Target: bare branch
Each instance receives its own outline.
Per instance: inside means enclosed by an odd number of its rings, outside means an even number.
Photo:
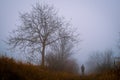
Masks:
[[[48,46],[56,42],[62,38],[69,38],[71,37],[70,32],[64,27],[68,26],[66,22],[64,22],[64,20],[60,17],[58,17],[57,13],[53,6],[49,6],[48,4],[39,5],[41,4],[36,4],[36,6],[33,6],[32,11],[31,10],[28,14],[27,12],[22,14],[20,14],[21,24],[17,29],[12,32],[14,33],[10,35],[13,35],[9,37],[8,44],[14,48],[20,48],[20,50],[24,50],[24,52],[36,53],[37,52],[41,54],[42,58],[42,64],[44,67],[44,57],[46,53],[47,49],[47,45]],[[60,35],[63,30],[65,34],[64,35]]]

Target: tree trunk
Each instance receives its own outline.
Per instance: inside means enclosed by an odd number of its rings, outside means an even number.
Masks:
[[[43,43],[42,54],[42,61],[41,65],[44,69],[45,63],[45,45]]]

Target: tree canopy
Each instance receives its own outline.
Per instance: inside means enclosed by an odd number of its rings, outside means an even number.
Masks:
[[[67,30],[70,25],[61,17],[58,16],[56,11],[53,6],[51,6],[47,4],[38,4],[37,2],[36,6],[33,6],[31,11],[29,12],[24,13],[20,14],[21,25],[20,26],[19,25],[17,29],[13,31],[13,34],[10,34],[8,41],[8,44],[13,48],[18,48],[26,53],[40,53],[42,57],[42,61],[41,65],[44,66],[45,64],[45,58],[44,60],[46,52],[46,51],[48,47],[49,46],[57,41],[62,38],[67,38],[72,39],[71,31]],[[64,34],[60,35],[60,34],[64,32]]]

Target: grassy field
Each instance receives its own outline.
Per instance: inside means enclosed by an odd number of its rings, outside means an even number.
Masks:
[[[57,72],[53,71],[55,72],[49,70],[46,68],[47,69],[43,69],[39,66],[36,66],[31,64],[27,64],[20,62],[16,62],[15,60],[5,57],[0,57],[0,80],[120,80],[119,77],[119,75],[120,71],[116,70],[117,71],[113,70],[108,71],[101,73],[97,74],[93,73],[95,74],[84,75],[86,76],[81,76],[78,74],[72,74],[64,72]]]

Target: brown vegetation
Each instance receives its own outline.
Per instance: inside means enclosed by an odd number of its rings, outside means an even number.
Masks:
[[[39,66],[37,66],[30,64],[24,64],[20,62],[16,62],[15,60],[5,57],[1,57],[0,60],[0,80],[79,80],[79,76],[77,75],[70,74],[65,72],[53,72],[49,70],[45,69],[43,69]]]
[[[49,70],[46,68],[47,69],[43,69],[39,66],[37,66],[30,64],[25,64],[24,62],[24,64],[21,62],[16,62],[15,60],[5,57],[0,57],[0,80],[120,80],[119,77],[120,71],[119,67],[116,71],[116,69],[114,69],[107,71],[97,74],[94,73],[94,74],[85,75],[83,76],[72,74],[64,72],[57,72],[53,71],[55,72]]]

